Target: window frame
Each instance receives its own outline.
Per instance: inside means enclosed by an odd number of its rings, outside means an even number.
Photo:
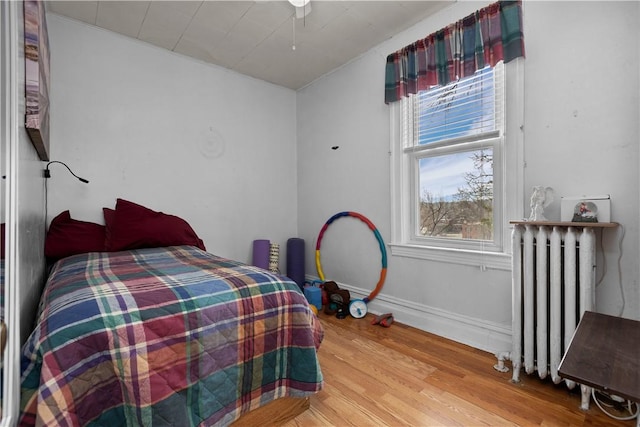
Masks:
[[[485,136],[484,144],[492,144],[494,151],[494,241],[470,241],[429,237],[418,237],[414,230],[418,214],[418,160],[424,152],[442,150],[437,143],[427,148],[420,146],[405,148],[403,144],[403,100],[390,104],[391,204],[391,255],[476,266],[483,270],[490,268],[504,270],[511,270],[510,219],[523,218],[523,176],[524,162],[523,157],[524,101],[524,68],[521,58],[504,65],[503,79],[504,121],[502,134]],[[475,145],[479,143],[467,142],[470,138],[459,138],[461,144]],[[502,189],[497,190],[497,183]]]

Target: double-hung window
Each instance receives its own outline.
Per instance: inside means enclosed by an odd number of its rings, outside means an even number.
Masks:
[[[492,262],[486,262],[487,254],[503,254],[509,251],[505,247],[506,220],[505,179],[506,174],[505,149],[505,65],[501,61],[494,67],[487,67],[477,71],[474,75],[447,84],[420,91],[393,104],[392,111],[392,254],[481,265],[483,267]],[[505,264],[504,257],[497,264]]]

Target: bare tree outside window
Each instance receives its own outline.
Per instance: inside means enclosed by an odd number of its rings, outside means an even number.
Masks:
[[[491,149],[483,149],[475,151],[463,153],[472,169],[460,173],[458,179],[452,177],[452,180],[462,181],[463,185],[458,186],[456,192],[448,196],[444,196],[442,192],[436,193],[429,186],[430,179],[430,175],[435,176],[441,173],[434,162],[427,166],[422,174],[426,175],[421,186],[419,234],[423,236],[480,240],[491,240],[493,236],[493,157]]]

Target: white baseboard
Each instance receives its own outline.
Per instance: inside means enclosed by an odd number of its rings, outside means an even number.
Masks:
[[[511,328],[497,323],[462,315],[437,308],[385,295],[379,294],[376,298],[368,303],[368,311],[375,314],[392,312],[396,321],[475,348],[495,354],[511,351]],[[338,282],[339,287],[349,290],[352,299],[359,298],[364,298],[369,295],[370,291],[346,284]],[[316,277],[306,276],[308,283],[320,279]]]

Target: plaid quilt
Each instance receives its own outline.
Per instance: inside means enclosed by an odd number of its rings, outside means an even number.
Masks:
[[[41,299],[36,327],[22,349],[21,425],[171,426],[228,425],[244,413],[283,396],[304,397],[321,390],[323,380],[316,352],[323,337],[323,330],[294,281],[267,271],[215,256],[189,245],[107,253],[89,253],[65,258],[54,265]]]

